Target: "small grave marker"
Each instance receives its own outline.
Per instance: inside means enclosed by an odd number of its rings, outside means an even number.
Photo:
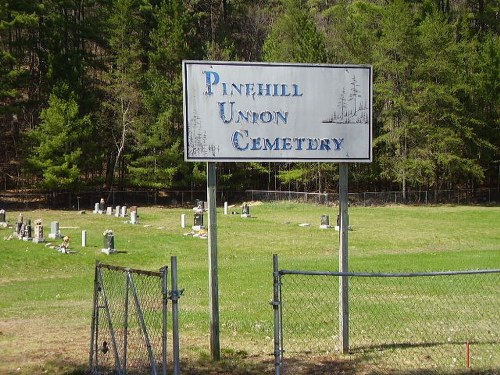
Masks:
[[[116,253],[115,245],[114,240],[114,233],[112,230],[108,229],[104,231],[103,235],[104,247],[101,251],[106,254],[108,255]]]
[[[6,213],[4,209],[1,209],[0,212],[0,223],[2,223],[6,222]]]
[[[122,206],[121,209],[121,216],[122,218],[126,217],[127,213],[127,206]]]
[[[32,228],[31,221],[29,218],[28,221],[24,227],[23,238],[23,240],[28,241],[32,240]]]
[[[93,213],[95,214],[99,213],[99,204],[98,202],[96,203],[95,204]]]
[[[248,205],[249,204],[244,204],[242,208],[242,212],[241,217],[243,218],[247,218],[251,217],[250,213],[250,209]]]
[[[105,201],[104,198],[101,198],[99,203],[98,210],[100,214],[104,213],[106,209]]]
[[[186,214],[181,214],[181,227],[184,228],[186,227]]]
[[[321,217],[321,221],[320,228],[323,229],[327,229],[331,228],[329,219],[329,215],[322,215]]]
[[[45,241],[44,238],[44,234],[42,221],[41,219],[37,219],[36,221],[35,219],[34,233],[34,237],[32,241],[35,243],[42,243]]]
[[[194,215],[194,224],[192,228],[194,230],[200,230],[204,228],[203,225],[203,212],[199,213],[200,212],[196,212]]]
[[[108,206],[106,210],[106,214],[108,215],[112,215],[112,207],[110,206]]]
[[[86,230],[82,230],[81,236],[82,246],[82,247],[86,247],[87,245],[87,232]]]
[[[55,221],[52,221],[51,224],[51,231],[48,236],[51,239],[57,239],[61,237],[60,232],[59,226],[59,222]]]
[[[115,217],[119,217],[120,216],[120,212],[121,208],[120,206],[116,206],[115,209]]]
[[[130,216],[130,220],[131,224],[137,224],[137,211],[131,211]]]

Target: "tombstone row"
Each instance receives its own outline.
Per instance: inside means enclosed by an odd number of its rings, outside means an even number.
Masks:
[[[113,210],[113,206],[105,206],[104,200],[102,198],[101,201],[96,203],[95,204],[93,213],[100,214],[114,215],[115,217],[119,217],[124,218],[130,216],[130,223],[137,224],[138,215],[137,210],[137,206],[130,206],[130,215],[128,213],[128,206],[121,206],[117,205]]]

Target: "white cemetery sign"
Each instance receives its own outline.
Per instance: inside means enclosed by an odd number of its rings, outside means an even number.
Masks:
[[[364,65],[346,65],[183,61],[184,153],[185,161],[207,161],[207,196],[209,203],[209,271],[211,318],[211,345],[212,359],[220,359],[218,299],[217,253],[215,195],[215,162],[339,162],[340,237],[339,268],[340,272],[347,272],[347,220],[347,162],[372,162],[372,67]],[[341,346],[344,354],[348,351],[348,322],[347,299],[348,285],[346,277],[341,277],[339,285],[339,305]]]
[[[184,137],[185,157],[186,161],[273,161],[277,162],[306,161],[372,162],[372,67],[359,65],[329,65],[188,61],[183,61],[184,94]]]

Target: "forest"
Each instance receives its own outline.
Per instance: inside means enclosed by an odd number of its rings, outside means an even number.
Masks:
[[[355,191],[428,190],[486,187],[496,187],[500,173],[499,76],[500,69],[499,6],[496,0],[36,0],[0,1],[0,190],[44,189],[51,191],[75,191],[83,189],[200,189],[206,185],[206,163],[184,162],[182,86],[182,60],[364,64],[373,66],[373,163],[352,163],[349,168],[350,189]],[[251,163],[217,163],[218,186],[222,189],[287,189],[312,192],[335,191],[338,183],[338,163]]]

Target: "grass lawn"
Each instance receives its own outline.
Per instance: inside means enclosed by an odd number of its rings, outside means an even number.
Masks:
[[[62,254],[41,244],[17,240],[5,240],[14,230],[0,227],[0,374],[83,374],[88,364],[94,269],[96,261],[126,267],[157,271],[164,265],[170,265],[170,256],[177,256],[180,289],[186,289],[180,300],[181,354],[190,358],[182,373],[247,374],[272,373],[273,313],[270,304],[273,290],[272,255],[279,254],[281,269],[338,271],[338,231],[319,229],[321,214],[330,215],[330,222],[335,222],[337,208],[295,203],[265,203],[250,206],[252,218],[244,219],[237,215],[223,215],[222,208],[217,209],[222,362],[214,364],[209,361],[209,333],[207,241],[185,235],[191,228],[181,228],[181,214],[186,214],[190,226],[193,218],[192,210],[179,208],[139,207],[139,224],[132,225],[114,216],[51,210],[23,211],[24,219],[43,219],[46,238],[50,230],[50,221],[58,221],[62,234],[70,236],[73,254]],[[385,207],[351,207],[349,221],[353,229],[349,234],[349,270],[362,272],[414,272],[500,268],[500,208],[473,206],[429,206],[421,207],[389,206]],[[118,254],[109,256],[102,253],[104,229],[113,229]],[[18,212],[7,212],[8,223],[14,226]],[[87,230],[87,247],[81,247],[81,230]]]

